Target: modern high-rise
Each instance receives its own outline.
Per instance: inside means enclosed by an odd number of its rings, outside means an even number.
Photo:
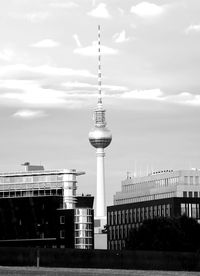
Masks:
[[[25,167],[25,171],[5,173],[0,173],[0,246],[32,246],[69,248],[94,249],[94,226],[93,197],[86,195],[79,196],[76,194],[77,186],[77,177],[85,173],[71,169],[45,170],[43,166],[34,166],[27,163],[23,164]]]
[[[176,170],[178,171],[168,170],[155,172],[143,177],[126,177],[128,178],[122,181],[121,191],[117,192],[114,196],[114,205],[107,207],[108,241],[108,249],[122,249],[125,247],[129,232],[132,228],[137,228],[144,220],[162,216],[163,217],[176,217],[184,214],[188,216],[196,219],[200,222],[200,169],[194,169],[190,170]]]
[[[100,43],[100,26],[98,26],[98,53],[99,53],[98,57],[99,61],[98,68],[98,99],[97,106],[94,110],[94,128],[90,131],[89,136],[89,140],[92,146],[96,148],[97,166],[97,172],[96,195],[96,217],[101,218],[106,217],[105,198],[105,171],[104,162],[105,154],[104,149],[111,143],[112,137],[111,133],[106,126],[106,122],[105,115],[106,110],[103,107],[102,101],[101,86],[101,66]]]

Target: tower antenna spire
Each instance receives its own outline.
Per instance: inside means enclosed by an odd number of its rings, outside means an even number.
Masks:
[[[102,81],[101,76],[102,75],[101,72],[101,34],[100,25],[98,25],[98,104],[102,104],[102,100],[101,87],[102,89],[101,85]]]

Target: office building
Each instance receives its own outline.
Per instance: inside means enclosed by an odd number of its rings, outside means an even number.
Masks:
[[[147,176],[141,177],[128,177],[122,182],[121,191],[116,193],[114,196],[114,205],[107,208],[108,240],[108,249],[123,249],[131,229],[139,226],[144,220],[162,216],[163,217],[173,217],[180,216],[184,214],[188,216],[197,219],[200,223],[200,170],[196,169],[190,170],[179,170],[175,171],[169,170],[155,172]]]
[[[66,169],[58,170],[44,170],[44,166],[33,166],[28,163],[24,163],[25,171],[0,174],[0,246],[32,246],[70,248],[92,249],[94,246],[94,223],[93,198],[89,195],[76,196],[77,182],[77,176],[83,175],[85,172],[79,172],[73,169],[71,170]]]

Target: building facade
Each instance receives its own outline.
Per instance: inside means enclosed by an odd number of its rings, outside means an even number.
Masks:
[[[84,174],[84,172],[78,172],[75,170],[46,170],[41,166],[33,166],[25,162],[25,171],[10,173],[0,173],[0,246],[34,246],[51,247],[92,249],[94,246],[94,219],[93,202],[94,198],[89,195],[85,196],[76,196],[77,182],[77,176]]]
[[[130,231],[133,228],[138,227],[144,220],[159,217],[173,217],[180,216],[184,214],[188,216],[197,219],[200,223],[200,170],[183,170],[175,171],[169,170],[156,172],[144,177],[138,177],[132,178],[128,176],[126,180],[122,181],[122,186],[121,191],[116,193],[114,196],[114,205],[107,208],[108,242],[108,249],[116,250],[120,250],[124,248]]]

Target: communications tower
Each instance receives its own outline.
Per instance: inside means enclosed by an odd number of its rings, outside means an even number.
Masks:
[[[96,204],[96,217],[98,218],[107,216],[105,214],[105,177],[104,160],[105,154],[104,149],[111,143],[112,137],[111,133],[106,126],[105,114],[106,110],[103,107],[102,103],[101,82],[101,63],[100,30],[100,26],[98,26],[98,99],[97,106],[94,110],[93,118],[94,120],[94,127],[89,133],[89,140],[92,146],[96,148],[97,165],[97,169]]]

